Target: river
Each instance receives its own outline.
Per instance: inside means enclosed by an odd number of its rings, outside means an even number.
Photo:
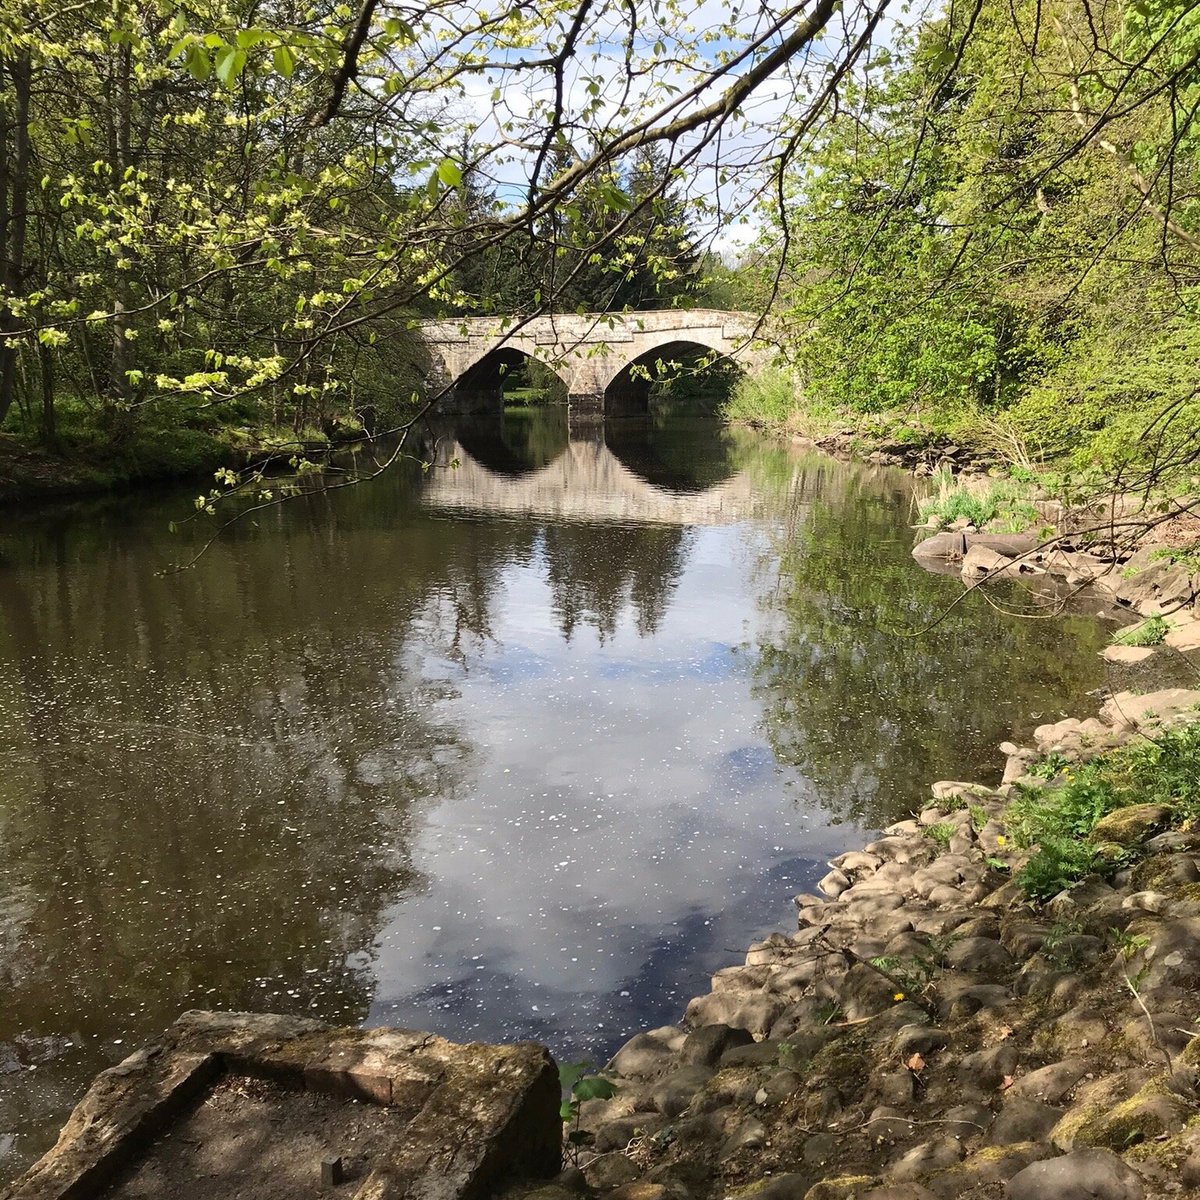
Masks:
[[[416,1026],[462,1040],[542,1039],[562,1058],[603,1058],[636,1029],[676,1020],[712,969],[736,961],[755,934],[792,924],[791,895],[812,888],[828,858],[920,805],[933,778],[996,777],[998,741],[1077,707],[1082,692],[1101,683],[1099,625],[1086,615],[1024,622],[1003,616],[977,597],[945,613],[962,586],[912,563],[912,482],[900,472],[848,464],[703,422],[625,421],[571,439],[562,411],[542,409],[447,433],[432,470],[407,462],[373,483],[296,501],[235,526],[189,572],[160,573],[199,542],[201,529],[168,530],[190,507],[189,493],[118,496],[0,514],[0,1180],[44,1151],[89,1079],[190,1007],[284,1011],[336,1022]]]

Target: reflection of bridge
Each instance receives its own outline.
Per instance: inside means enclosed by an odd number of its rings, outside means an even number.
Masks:
[[[565,383],[572,415],[601,414],[615,398],[644,407],[649,385],[645,372],[654,373],[655,362],[708,351],[748,369],[760,369],[769,361],[770,351],[751,341],[756,319],[749,314],[711,310],[666,310],[619,314],[551,314],[520,322],[519,318],[455,318],[422,322],[419,329],[430,355],[429,382],[437,389],[455,386],[457,409],[488,408],[502,403],[503,373],[530,357],[546,364]]]
[[[569,441],[562,453],[542,468],[517,474],[503,473],[483,465],[456,439],[441,442],[422,494],[425,504],[437,509],[470,510],[564,520],[632,522],[677,525],[714,525],[730,523],[758,515],[763,503],[744,472],[738,471],[704,489],[670,490],[652,484],[626,466],[600,437]]]

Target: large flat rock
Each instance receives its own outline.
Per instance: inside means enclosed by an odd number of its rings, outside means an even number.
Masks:
[[[457,1045],[430,1034],[408,1030],[332,1028],[310,1020],[263,1014],[186,1013],[162,1037],[96,1077],[49,1153],[0,1195],[0,1200],[75,1200],[102,1196],[114,1200],[181,1194],[200,1200],[253,1195],[258,1200],[290,1200],[333,1195],[361,1200],[475,1200],[491,1194],[507,1178],[545,1178],[559,1171],[561,1154],[559,1074],[546,1048],[532,1043]],[[322,1183],[322,1163],[340,1158],[347,1178],[336,1189]]]

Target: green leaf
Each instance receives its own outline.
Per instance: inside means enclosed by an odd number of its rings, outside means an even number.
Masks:
[[[560,1119],[564,1122],[568,1122],[574,1119],[576,1112],[576,1107],[575,1103],[569,1100],[564,1100],[560,1106]]]
[[[217,77],[226,88],[230,89],[246,65],[247,55],[245,50],[226,47],[224,51],[218,53],[216,72]]]
[[[412,42],[416,41],[416,35],[411,25],[400,18],[393,17],[386,20],[384,24],[385,31],[390,35],[403,41]]]
[[[200,45],[194,44],[188,48],[185,60],[185,68],[194,79],[202,81],[208,78],[212,70],[212,62],[209,54]]]
[[[617,1089],[609,1080],[599,1076],[581,1078],[574,1086],[572,1090],[576,1099],[581,1102],[592,1099],[609,1099],[616,1095]]]
[[[587,1061],[559,1064],[559,1078],[561,1087],[565,1090],[571,1090],[577,1082],[591,1066]]]
[[[282,45],[275,48],[272,56],[274,68],[277,73],[285,78],[291,78],[294,72],[296,63],[295,57],[291,49],[287,46]]]
[[[626,211],[632,207],[632,200],[622,189],[610,184],[605,184],[600,187],[600,199],[606,208],[615,211]]]
[[[449,158],[444,158],[437,167],[437,177],[445,187],[459,187],[462,182],[462,171],[458,164]]]

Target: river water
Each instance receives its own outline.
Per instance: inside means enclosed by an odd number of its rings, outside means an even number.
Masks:
[[[715,967],[737,961],[751,937],[792,923],[791,895],[811,888],[828,858],[920,805],[933,778],[996,776],[999,740],[1077,707],[1081,692],[1100,683],[1101,631],[1089,617],[1017,622],[981,602],[961,604],[925,633],[962,587],[913,565],[911,484],[901,473],[845,464],[704,423],[624,422],[571,438],[562,412],[542,410],[446,434],[432,470],[407,462],[371,484],[307,498],[238,525],[185,574],[160,574],[199,542],[200,528],[168,529],[190,507],[188,494],[110,498],[0,516],[0,1179],[44,1150],[89,1079],[189,1007],[276,1010],[342,1023],[411,1025],[463,1040],[541,1039],[562,1058],[602,1058],[636,1029],[675,1020]]]

